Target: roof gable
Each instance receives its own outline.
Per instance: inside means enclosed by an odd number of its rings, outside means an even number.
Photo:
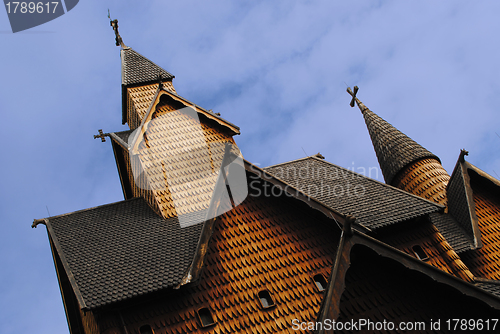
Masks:
[[[124,193],[144,197],[156,211],[165,218],[178,217],[182,220],[182,215],[208,209],[220,168],[226,145],[230,144],[235,154],[240,155],[232,136],[239,133],[238,128],[216,115],[170,92],[159,87],[146,114],[142,117],[140,125],[132,132],[124,132],[110,135],[114,144],[115,154]]]
[[[481,240],[481,234],[479,230],[477,217],[475,211],[475,207],[472,189],[470,185],[470,178],[467,172],[467,167],[464,159],[465,151],[462,150],[447,186],[446,190],[448,201],[448,208],[449,212],[455,219],[467,234],[474,242],[474,247],[479,249],[482,245]]]
[[[462,258],[473,274],[480,278],[494,280],[498,283],[500,279],[500,269],[498,263],[500,256],[498,244],[498,240],[500,240],[500,182],[479,169],[468,162],[464,162],[470,182],[475,211],[476,216],[480,233],[482,247],[470,251],[463,254]]]

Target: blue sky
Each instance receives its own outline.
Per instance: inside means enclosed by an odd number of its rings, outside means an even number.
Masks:
[[[350,108],[346,85],[360,87],[358,97],[372,110],[441,158],[444,167],[451,173],[461,148],[470,150],[468,161],[497,178],[500,173],[500,123],[498,115],[500,88],[499,1],[355,1],[107,1],[81,0],[73,10],[50,22],[26,31],[12,34],[6,12],[0,11],[0,37],[2,45],[0,108],[4,129],[0,134],[3,143],[0,212],[3,235],[0,253],[0,333],[68,333],[67,326],[45,228],[30,229],[33,219],[74,211],[123,199],[110,143],[92,139],[100,128],[107,132],[126,130],[121,124],[121,82],[119,48],[114,45],[114,35],[107,18],[107,9],[119,22],[120,32],[126,44],[175,75],[174,84],[179,94],[207,109],[212,109],[242,129],[236,140],[246,160],[265,166],[299,158],[320,152],[332,163],[355,169],[378,166],[362,116],[357,108]]]

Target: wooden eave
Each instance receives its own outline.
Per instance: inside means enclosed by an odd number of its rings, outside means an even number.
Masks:
[[[459,291],[464,295],[478,299],[495,309],[500,310],[500,298],[478,287],[471,283],[464,281],[437,268],[419,260],[414,257],[369,236],[353,229],[352,234],[346,233],[344,228],[337,252],[336,259],[329,282],[327,291],[318,315],[317,322],[323,322],[327,319],[335,320],[339,317],[340,311],[340,299],[345,288],[345,277],[350,265],[350,257],[351,249],[356,245],[363,245],[376,252],[380,256],[391,259],[401,264],[408,269],[422,273],[439,283],[445,284]],[[325,331],[317,331],[316,333],[320,334],[325,333]]]
[[[123,158],[123,154],[128,154],[128,144],[124,142],[121,138],[114,133],[110,133],[110,136],[114,155],[117,168],[124,197],[124,199],[128,199],[132,198],[132,186],[127,176],[127,172],[126,163]]]
[[[221,117],[209,111],[182,97],[163,88],[159,85],[152,102],[146,113],[146,115],[142,121],[141,125],[144,124],[144,120],[150,118],[154,109],[158,103],[161,95],[165,94],[169,96],[174,100],[182,103],[183,105],[192,107],[200,114],[222,126],[230,130],[233,135],[240,135],[240,128]],[[144,83],[133,85],[127,85],[129,86],[122,85],[122,124],[125,124],[127,121],[127,88],[145,85],[155,83],[157,82],[150,82],[148,83]]]
[[[217,115],[207,110],[184,98],[165,89],[162,89],[161,92],[163,94],[167,94],[173,99],[180,102],[186,106],[194,107],[198,114],[204,115],[207,118],[230,130],[234,135],[240,135],[240,128],[232,123]],[[157,102],[153,105],[156,106]],[[149,115],[149,110],[148,113]]]
[[[348,230],[348,226],[344,224],[337,251],[334,266],[328,280],[328,287],[323,299],[320,309],[318,313],[317,321],[321,322],[327,319],[337,319],[340,313],[340,302],[342,294],[345,289],[345,278],[350,262],[350,251],[353,246],[352,241],[352,231]],[[325,331],[320,331],[317,333],[322,333]]]
[[[52,242],[54,249],[54,256],[57,251],[57,256],[58,256],[62,264],[64,270],[68,278],[78,303],[81,310],[89,310],[85,302],[81,293],[78,285],[71,270],[67,260],[63,252],[60,244],[54,232],[50,223],[50,219],[46,218],[45,223],[49,237]],[[58,278],[60,281],[59,272],[58,274]]]
[[[54,246],[53,240],[49,233],[47,233],[55,267],[62,299],[65,311],[65,313],[70,333],[75,334],[84,333],[83,325],[79,316],[80,314],[80,309],[74,309],[74,306],[72,307],[74,300],[75,295],[66,289],[63,283],[63,276],[68,276],[64,274],[65,269],[61,265],[61,259],[59,255]]]

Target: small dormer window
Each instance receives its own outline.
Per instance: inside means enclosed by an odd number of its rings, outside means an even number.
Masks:
[[[140,330],[140,334],[154,334],[154,333],[150,325],[145,325],[141,326],[139,332]]]
[[[270,294],[267,290],[263,290],[258,293],[258,297],[261,303],[263,309],[269,308],[275,306],[275,304]]]
[[[429,258],[424,249],[419,245],[414,245],[412,248],[413,251],[417,258],[423,261],[428,259]]]
[[[198,314],[202,327],[207,327],[212,325],[215,324],[213,317],[209,308],[202,308],[198,310]]]
[[[325,290],[327,286],[327,284],[326,280],[322,274],[318,274],[313,277],[316,286],[318,290],[319,291],[321,292]]]

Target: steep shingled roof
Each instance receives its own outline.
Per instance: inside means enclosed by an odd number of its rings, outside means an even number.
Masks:
[[[154,82],[154,81],[158,82],[160,78],[162,80],[170,80],[174,78],[174,76],[148,59],[129,47],[121,50],[122,66],[122,85],[126,86],[141,83]]]
[[[144,294],[178,285],[193,258],[201,232],[202,224],[181,228],[176,218],[164,219],[158,216],[141,197],[50,218],[46,220],[49,234],[54,242],[55,250],[61,258],[68,277],[74,277],[73,289],[83,303],[82,308],[86,307],[91,309]]]
[[[425,158],[434,158],[440,162],[439,158],[424,148],[366,107],[359,99],[355,98],[359,108],[363,115],[366,124],[385,180],[387,184],[391,184],[394,178],[404,167],[413,162]]]
[[[470,250],[474,248],[474,242],[472,238],[468,236],[466,232],[450,214],[440,213],[435,213],[428,215],[431,221],[437,228],[441,233],[446,240],[452,247],[457,253],[461,253]]]
[[[343,214],[350,214],[354,215],[358,223],[371,229],[375,229],[442,210],[442,206],[431,202],[362,175],[314,157],[309,157],[264,168],[265,171],[282,180],[325,204],[331,208]]]
[[[447,186],[446,190],[448,201],[448,209],[450,213],[474,242],[477,246],[473,248],[478,248],[482,247],[481,238],[481,233],[478,226],[478,220],[476,215],[473,194],[470,184],[470,180],[465,163],[463,150],[462,151]]]

